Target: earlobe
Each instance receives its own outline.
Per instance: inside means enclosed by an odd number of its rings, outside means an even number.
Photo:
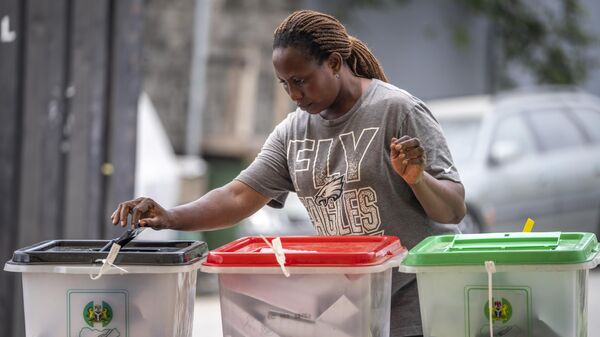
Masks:
[[[343,61],[341,56],[338,52],[334,52],[329,55],[328,60],[328,65],[329,67],[336,76],[337,77],[339,77],[339,73],[341,70],[342,65]]]

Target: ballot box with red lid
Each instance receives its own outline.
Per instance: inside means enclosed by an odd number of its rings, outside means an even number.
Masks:
[[[407,251],[398,238],[391,236],[297,236],[293,237],[245,237],[211,251],[200,269],[205,272],[218,274],[219,279],[223,335],[233,337],[284,336],[319,336],[338,337],[389,336],[389,328],[392,268],[398,267]]]

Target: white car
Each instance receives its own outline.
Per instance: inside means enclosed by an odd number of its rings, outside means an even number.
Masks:
[[[309,217],[308,213],[295,193],[289,193],[283,208],[279,209],[273,208],[269,206],[265,206],[243,221],[242,225],[238,227],[237,233],[238,237],[263,235],[268,236],[286,236],[309,235],[318,235],[313,226]]]
[[[538,88],[527,91],[518,91],[494,96],[465,97],[432,101],[427,104],[442,126],[455,162],[465,186],[468,213],[460,226],[462,232],[496,232],[521,231],[528,217],[535,221],[534,231],[581,231],[598,233],[600,225],[600,99],[580,91],[562,88]]]

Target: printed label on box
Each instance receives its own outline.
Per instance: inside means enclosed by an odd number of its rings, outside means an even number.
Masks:
[[[128,293],[124,290],[69,290],[67,294],[67,315],[68,337],[128,337]]]
[[[492,294],[492,321],[494,336],[510,337],[523,336],[531,336],[531,291],[529,287],[493,287]],[[467,286],[465,289],[465,311],[467,336],[472,337],[489,337],[489,311],[488,290],[487,286]]]

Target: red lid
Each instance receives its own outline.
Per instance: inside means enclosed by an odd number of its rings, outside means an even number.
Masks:
[[[286,260],[285,266],[309,266],[313,267],[326,266],[367,266],[380,264],[407,249],[401,245],[399,238],[392,236],[291,236],[289,237],[280,237]],[[261,237],[244,237],[209,252],[205,266],[226,267],[257,267],[278,266],[275,255],[272,250]],[[275,237],[267,237],[270,243]]]

